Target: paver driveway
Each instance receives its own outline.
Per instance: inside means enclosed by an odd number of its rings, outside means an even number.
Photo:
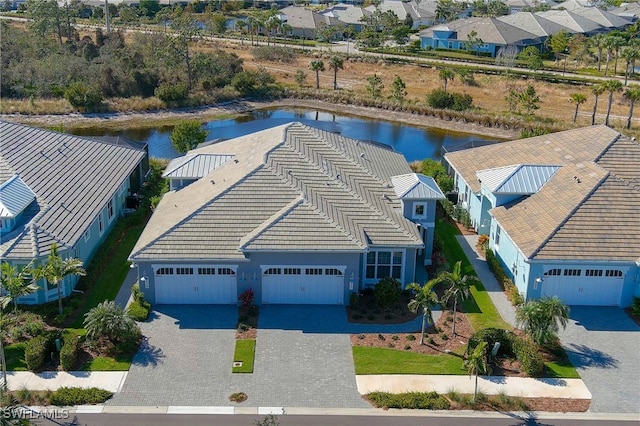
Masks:
[[[232,392],[244,392],[250,397],[244,406],[295,407],[370,407],[361,398],[357,390],[349,334],[363,332],[398,332],[420,330],[420,317],[410,324],[382,326],[348,324],[343,306],[290,306],[278,305],[261,307],[254,374],[231,374],[231,365],[233,360],[235,325],[237,310],[236,306],[165,305],[154,311],[152,320],[142,325],[143,334],[149,337],[135,358],[122,391],[114,396],[108,405],[165,406],[223,406],[234,405],[227,399]]]
[[[640,329],[621,309],[612,307],[592,307],[572,306],[570,314],[571,320],[565,331],[560,333],[560,338],[568,353],[571,361],[578,370],[581,377],[591,392],[593,397],[590,411],[608,413],[640,413]]]

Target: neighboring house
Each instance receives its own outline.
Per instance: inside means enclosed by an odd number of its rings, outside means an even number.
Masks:
[[[389,11],[393,12],[401,22],[406,22],[409,17],[412,23],[412,29],[416,30],[421,26],[425,26],[432,25],[435,20],[435,9],[432,13],[428,7],[423,8],[419,3],[414,0],[409,1],[397,0],[384,0],[378,5],[377,9],[383,13]],[[376,11],[376,5],[371,5],[365,8],[371,14]]]
[[[628,19],[632,22],[636,22],[640,17],[640,2],[636,2],[632,3],[624,4],[619,7],[615,8],[609,10],[609,12],[622,17]]]
[[[255,291],[256,303],[307,304],[345,304],[351,293],[376,284],[381,278],[392,276],[407,284],[414,281],[421,250],[426,260],[431,258],[436,201],[444,197],[432,178],[413,174],[404,157],[387,146],[355,140],[298,123],[291,123],[197,149],[171,163],[166,173],[175,189],[163,197],[129,257],[138,267],[145,296],[154,304],[188,304],[237,303],[238,294],[250,288]],[[185,178],[196,180],[186,185]]]
[[[554,22],[567,28],[569,33],[583,34],[587,36],[591,36],[600,33],[605,33],[610,30],[588,18],[587,18],[566,10],[550,10],[546,11],[538,12],[536,14],[541,17]]]
[[[547,5],[550,9],[557,5],[553,0],[506,0],[505,3],[509,8],[511,14],[522,12],[524,10],[530,10],[538,7],[542,5]]]
[[[556,295],[569,305],[598,305],[629,306],[634,295],[640,296],[640,239],[637,234],[640,221],[640,146],[637,141],[624,137],[608,127],[599,125],[445,154],[445,159],[453,173],[460,205],[469,211],[474,228],[481,234],[489,234],[489,243],[525,299]]]
[[[565,27],[552,21],[546,19],[534,13],[526,12],[520,12],[515,14],[499,17],[496,19],[531,33],[543,40],[547,39],[552,35],[564,30],[571,31]]]
[[[487,54],[494,58],[501,48],[511,46],[520,51],[528,46],[542,47],[543,42],[541,38],[529,32],[492,17],[475,17],[453,21],[445,25],[439,25],[420,31],[421,48],[438,48],[460,50],[471,50],[470,41],[477,40],[473,47],[473,51]]]
[[[20,268],[35,260],[36,265],[46,262],[52,244],[56,244],[61,257],[77,257],[87,265],[94,253],[126,208],[127,197],[139,190],[148,168],[148,158],[145,144],[133,146],[122,140],[111,142],[101,141],[0,121],[0,205],[1,229],[0,259]],[[19,298],[19,303],[34,304],[42,303],[57,299],[57,290],[41,280],[39,292]],[[62,283],[62,295],[69,296],[77,281],[77,277],[69,277]]]
[[[579,9],[592,6],[592,0],[566,0],[568,1],[561,2],[552,7],[553,9],[573,11]]]
[[[620,29],[621,30],[632,24],[632,20],[594,7],[586,7],[571,11],[577,15],[581,16],[595,22],[608,30]]]
[[[303,7],[291,6],[285,8],[280,11],[282,17],[282,21],[287,23],[291,28],[290,34],[295,37],[307,39],[315,39],[317,35],[317,31],[328,26],[339,26],[340,22],[334,17],[323,15],[313,10]]]
[[[361,32],[366,22],[370,17],[371,13],[361,7],[356,6],[352,4],[338,3],[327,8],[320,12],[322,15],[336,19],[345,26],[349,26],[356,32]]]

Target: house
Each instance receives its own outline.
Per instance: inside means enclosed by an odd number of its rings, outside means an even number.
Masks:
[[[52,245],[56,244],[61,257],[75,257],[87,264],[126,208],[127,197],[138,191],[149,166],[146,145],[130,143],[123,140],[101,141],[0,121],[0,208],[1,230],[0,259],[20,268],[34,260],[36,265],[46,261]],[[57,299],[57,289],[40,280],[40,291],[19,299],[19,303],[38,304]],[[69,277],[63,282],[62,294],[67,297],[76,285],[77,277]]]
[[[535,13],[541,17],[554,22],[567,28],[568,33],[584,34],[586,36],[591,36],[600,33],[605,33],[609,31],[608,29],[590,19],[566,10],[550,10]]]
[[[368,19],[370,19],[371,13],[363,8],[352,4],[338,3],[327,8],[320,12],[323,16],[331,17],[337,19],[342,25],[351,27],[356,32],[361,32]]]
[[[482,18],[475,17],[453,21],[445,25],[439,25],[420,31],[421,48],[468,50],[486,54],[494,58],[500,49],[507,46],[515,47],[518,52],[528,46],[542,47],[543,41],[537,36],[529,32],[492,17]]]
[[[564,30],[570,31],[565,27],[552,21],[546,19],[534,13],[526,12],[521,12],[513,14],[499,17],[497,19],[508,24],[516,27],[531,33],[543,40],[547,39],[551,36]]]
[[[559,3],[552,7],[554,9],[572,11],[583,8],[587,7],[591,7],[594,3],[590,0],[568,0]]]
[[[583,7],[585,8],[576,9],[572,11],[575,15],[581,16],[595,22],[608,30],[623,29],[632,24],[632,20],[594,7]]]
[[[505,3],[509,8],[511,14],[513,14],[528,10],[532,10],[543,5],[549,6],[547,7],[552,8],[557,4],[552,0],[506,0]]]
[[[255,292],[256,303],[289,304],[345,304],[351,293],[376,284],[382,278],[391,276],[406,284],[414,281],[417,261],[431,258],[436,201],[445,197],[431,178],[413,174],[404,157],[385,145],[355,140],[298,123],[291,123],[237,138],[198,148],[171,163],[165,173],[174,189],[163,197],[130,255],[130,260],[137,265],[146,299],[159,304],[235,304],[240,293],[250,288]]]
[[[521,293],[527,300],[556,295],[569,305],[598,305],[629,306],[634,295],[640,296],[640,240],[639,236],[640,212],[640,145],[633,139],[628,138],[605,126],[599,125],[444,154],[445,159],[454,175],[455,187],[459,195],[458,204],[469,211],[473,227],[481,234],[490,235],[489,244]]]
[[[378,5],[371,5],[365,8],[365,10],[372,14],[376,11],[376,9],[383,13],[388,12],[393,12],[400,22],[411,22],[411,29],[416,30],[421,26],[433,25],[435,18],[435,11],[432,12],[428,6],[424,7],[415,0],[410,1],[394,0],[384,0]]]
[[[280,13],[282,18],[281,21],[286,23],[291,27],[290,34],[295,37],[307,39],[314,39],[318,36],[318,31],[326,27],[331,26],[338,27],[340,23],[337,18],[323,15],[313,10],[298,6],[290,6],[281,10]]]
[[[614,8],[609,10],[609,12],[621,17],[628,19],[632,22],[636,22],[640,16],[640,2],[636,2],[632,3],[623,3],[620,7]]]

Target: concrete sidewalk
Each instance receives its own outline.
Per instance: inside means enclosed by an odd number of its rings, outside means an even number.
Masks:
[[[525,378],[517,377],[488,376],[478,376],[478,391],[492,395],[503,393],[509,396],[537,398],[547,397],[554,398],[581,399],[591,399],[591,393],[580,379]],[[376,391],[395,393],[410,392],[429,392],[434,391],[440,394],[444,394],[454,391],[464,394],[474,394],[475,377],[466,375],[357,375],[356,380],[359,393],[364,394]]]
[[[87,372],[82,371],[74,372],[51,371],[38,374],[30,372],[15,371],[13,372],[7,372],[7,383],[9,390],[13,391],[22,389],[35,390],[56,390],[62,387],[74,387],[89,388],[94,387],[114,392],[119,392],[123,385],[128,373],[127,371]]]

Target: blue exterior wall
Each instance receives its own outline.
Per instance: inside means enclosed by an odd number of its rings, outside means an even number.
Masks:
[[[494,220],[491,225],[489,245],[501,262],[506,273],[512,280],[525,299],[527,298],[528,287],[530,271],[530,266],[524,256],[513,242],[510,236],[502,228],[500,232],[500,240],[498,245],[496,245],[496,232],[498,225]]]

